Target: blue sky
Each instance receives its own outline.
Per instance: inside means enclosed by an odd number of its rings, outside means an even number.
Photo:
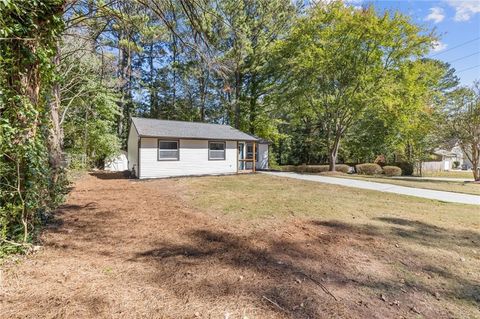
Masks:
[[[440,41],[435,49],[430,53],[430,57],[449,62],[457,70],[457,74],[463,85],[472,85],[475,79],[480,80],[480,0],[367,0],[344,0],[353,5],[358,6],[372,4],[379,10],[398,10],[410,16],[414,22],[425,26],[431,29],[435,28],[437,33],[440,37]]]

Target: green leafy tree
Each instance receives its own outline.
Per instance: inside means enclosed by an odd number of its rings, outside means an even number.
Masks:
[[[62,52],[63,58],[59,67],[59,74],[61,75],[60,88],[62,95],[61,114],[60,123],[64,132],[64,148],[72,162],[76,167],[88,168],[93,167],[103,167],[104,162],[118,154],[120,147],[120,140],[116,133],[116,120],[121,113],[118,103],[121,94],[115,92],[116,83],[114,79],[115,69],[112,55],[103,56],[103,59],[92,50],[91,42],[80,41],[66,35],[63,39]]]
[[[407,17],[397,13],[393,15],[386,13],[380,17],[373,7],[360,10],[335,2],[328,5],[318,5],[309,10],[305,16],[298,19],[287,38],[278,42],[273,62],[282,74],[279,87],[279,94],[285,94],[288,103],[284,104],[286,113],[307,113],[314,118],[314,131],[317,137],[323,139],[327,150],[330,170],[334,170],[342,139],[348,134],[353,124],[361,118],[365,110],[382,102],[382,91],[391,78],[390,74],[412,59],[426,53],[433,40],[430,35],[423,35],[421,28],[412,24]]]
[[[456,90],[451,93],[446,116],[446,127],[447,137],[453,138],[459,145],[467,158],[472,164],[473,174],[475,181],[480,181],[480,83],[478,80],[472,88],[463,87]]]

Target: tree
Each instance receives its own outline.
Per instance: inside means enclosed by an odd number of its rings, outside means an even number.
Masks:
[[[373,7],[361,10],[357,10],[351,7],[345,7],[340,1],[325,5],[319,4],[308,11],[306,16],[299,18],[286,39],[279,41],[275,50],[274,63],[282,74],[279,82],[279,92],[287,97],[284,113],[306,113],[314,119],[312,132],[324,140],[330,166],[330,170],[334,170],[342,139],[348,134],[353,124],[360,119],[367,107],[373,107],[382,103],[382,90],[392,78],[390,74],[412,59],[426,53],[434,38],[430,35],[423,35],[421,28],[410,23],[408,18],[398,13],[379,16]]]
[[[456,90],[451,93],[446,115],[446,126],[448,130],[448,136],[454,139],[461,148],[465,155],[472,164],[473,175],[475,181],[480,181],[480,93],[480,82],[477,80],[472,88],[463,87]]]
[[[61,0],[36,1],[22,0],[13,1],[7,0],[0,2],[0,155],[0,239],[2,248],[5,243],[12,243],[17,247],[26,243],[31,237],[32,233],[42,214],[57,203],[62,184],[57,173],[49,160],[49,141],[55,131],[50,129],[54,123],[49,109],[54,83],[56,79],[54,59],[57,48],[57,42],[64,25],[61,17],[65,2]]]
[[[62,43],[62,60],[59,66],[59,74],[61,79],[59,85],[62,98],[61,103],[60,125],[65,134],[64,148],[72,163],[72,167],[88,168],[93,167],[103,167],[104,161],[117,155],[120,148],[120,140],[116,133],[116,119],[122,114],[117,102],[121,96],[113,89],[117,87],[115,79],[115,68],[112,54],[101,57],[92,50],[92,43],[88,41],[79,41],[69,36],[64,36]]]

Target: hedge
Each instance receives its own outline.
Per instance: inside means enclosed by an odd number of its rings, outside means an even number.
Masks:
[[[394,166],[385,166],[384,165],[383,170],[386,176],[401,176],[402,174],[402,170],[400,167]]]
[[[382,173],[383,171],[380,165],[373,163],[366,163],[364,164],[360,164],[356,165],[356,171],[358,174],[367,175],[377,175]]]
[[[281,166],[281,170],[284,171],[288,171],[304,173],[304,172],[311,173],[320,173],[329,171],[329,165],[300,165],[296,166],[292,165],[283,165],[285,166]],[[348,173],[350,169],[350,166],[343,164],[337,164],[335,169],[337,172]]]

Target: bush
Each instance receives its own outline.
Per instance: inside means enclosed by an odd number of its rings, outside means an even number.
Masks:
[[[343,164],[337,164],[336,166],[336,170],[337,172],[341,172],[346,174],[350,172],[351,167],[349,165]]]
[[[358,174],[369,175],[377,175],[382,173],[383,171],[380,165],[373,163],[366,163],[364,164],[360,164],[356,165],[356,170]]]
[[[321,173],[329,171],[329,165],[300,165],[296,166],[292,165],[284,165],[280,167],[281,171],[286,171],[304,173],[304,172],[311,173]],[[350,169],[350,165],[341,164],[337,164],[335,169],[337,172],[348,173]]]
[[[400,167],[394,166],[385,166],[384,165],[383,170],[386,176],[401,176],[402,174],[402,170]]]
[[[402,175],[407,176],[411,176],[413,173],[414,169],[412,164],[408,162],[398,162],[393,165],[401,168],[402,172]]]

